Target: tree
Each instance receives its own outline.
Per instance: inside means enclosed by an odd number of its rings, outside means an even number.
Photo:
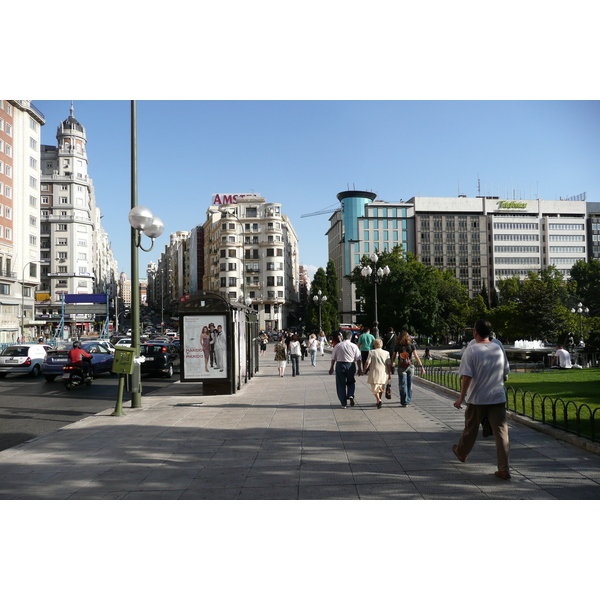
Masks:
[[[590,310],[590,316],[600,316],[600,259],[591,259],[589,263],[582,260],[577,261],[570,270],[570,276],[571,280],[575,285],[573,291],[575,303],[580,302]]]
[[[323,306],[325,310],[325,320],[323,324],[324,331],[329,332],[339,330],[339,328],[338,295],[339,297],[337,272],[334,261],[329,258],[326,269],[326,293],[328,300]]]
[[[497,333],[504,338],[521,339],[536,339],[559,340],[571,326],[572,318],[568,307],[569,289],[559,271],[552,265],[538,272],[530,271],[525,279],[521,280],[517,277],[508,278],[499,282],[500,304],[491,311],[491,321]]]
[[[377,285],[379,331],[385,331],[391,325],[396,331],[407,330],[413,335],[420,334],[429,336],[434,334],[439,323],[438,272],[435,268],[422,264],[411,254],[405,256],[401,246],[397,246],[390,252],[383,252],[378,254],[377,268],[389,266],[391,272]],[[361,275],[362,267],[371,264],[370,258],[364,255],[360,263],[347,278],[356,286],[357,296],[364,298],[364,313],[356,320],[363,325],[371,327],[375,320],[374,283]]]
[[[324,268],[318,268],[313,279],[306,314],[306,333],[317,333],[319,330],[319,303],[313,300],[313,296],[318,296],[318,291],[322,292],[321,296],[327,296],[328,301],[321,304],[321,320],[324,331],[329,332],[327,323],[324,319],[327,315],[326,305],[329,301],[328,288],[328,284],[326,274]]]

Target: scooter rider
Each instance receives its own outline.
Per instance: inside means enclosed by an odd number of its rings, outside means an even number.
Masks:
[[[82,349],[80,340],[73,343],[73,348],[69,350],[68,357],[70,363],[74,365],[82,368],[86,377],[90,377],[90,365],[88,361],[84,361],[83,358],[92,358],[92,355]]]

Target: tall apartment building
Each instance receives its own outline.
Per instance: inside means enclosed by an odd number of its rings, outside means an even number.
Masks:
[[[578,259],[586,259],[586,201],[581,199],[549,200],[505,200],[492,196],[469,198],[461,196],[457,198],[414,197],[408,202],[414,206],[415,222],[416,254],[423,263],[454,271],[457,279],[466,285],[471,296],[480,292],[484,283],[489,292],[501,279],[513,276],[526,277],[529,271],[539,271],[553,264],[564,276]]]
[[[260,328],[266,330],[277,330],[298,324],[299,276],[299,256],[298,237],[288,217],[281,212],[281,203],[267,203],[265,199],[255,194],[222,197],[229,198],[231,202],[214,204],[208,208],[206,221],[204,225],[205,255],[203,290],[217,292],[232,301],[245,302],[248,298],[250,304],[258,314]]]
[[[600,202],[587,202],[587,216],[588,253],[589,259],[600,259]]]
[[[41,259],[48,263],[42,269],[39,309],[44,312],[49,322],[56,325],[60,320],[64,294],[116,293],[117,268],[107,237],[100,223],[100,212],[96,204],[93,182],[88,175],[87,139],[85,129],[74,116],[74,109],[71,105],[70,116],[57,127],[57,146],[43,145],[41,149]],[[93,314],[66,315],[65,326],[82,331],[90,330],[96,318]]]
[[[401,245],[406,252],[414,252],[413,207],[407,203],[389,203],[376,200],[376,194],[372,192],[352,190],[338,193],[337,198],[342,205],[330,218],[330,225],[327,233],[329,258],[333,260],[337,271],[339,296],[338,307],[341,322],[354,322],[356,314],[361,312],[361,298],[356,297],[356,287],[345,278],[360,264],[362,256],[385,251],[389,252],[395,247]]]
[[[34,339],[40,332],[40,327],[43,323],[35,321],[34,309],[35,289],[40,280],[40,203],[40,151],[41,129],[45,122],[43,114],[27,100],[0,100],[0,343],[14,342],[18,339]]]

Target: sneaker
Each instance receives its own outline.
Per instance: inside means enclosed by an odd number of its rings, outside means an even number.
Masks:
[[[348,398],[349,402],[350,402],[350,406],[355,406],[354,398],[352,396]]]
[[[505,471],[496,471],[494,474],[495,476],[505,480],[507,480],[511,478],[511,474]]]
[[[459,461],[464,462],[466,462],[466,457],[462,457],[462,456],[458,454],[457,447],[456,443],[455,445],[452,446],[452,450],[454,454],[455,454]]]

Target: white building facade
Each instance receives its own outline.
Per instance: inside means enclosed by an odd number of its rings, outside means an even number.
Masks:
[[[43,323],[36,322],[34,312],[35,290],[40,281],[40,269],[42,262],[40,255],[40,152],[41,128],[45,122],[43,115],[28,100],[0,100],[0,343],[4,343],[35,339]]]
[[[243,302],[257,310],[260,328],[271,332],[298,324],[299,284],[299,254],[298,237],[288,217],[281,212],[282,205],[278,203],[269,203],[258,194],[215,194],[204,225],[204,266],[203,289],[219,293],[230,301]]]

